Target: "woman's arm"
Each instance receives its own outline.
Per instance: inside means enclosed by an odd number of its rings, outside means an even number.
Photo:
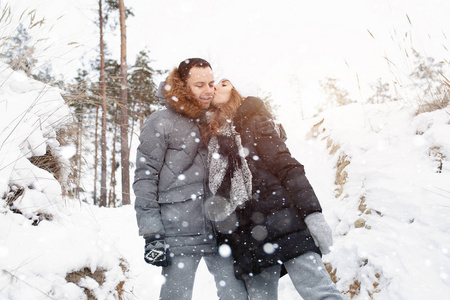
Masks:
[[[259,117],[255,116],[250,119],[250,126],[255,138],[256,147],[259,157],[271,172],[275,174],[281,181],[283,185],[289,192],[295,204],[304,217],[314,212],[321,212],[321,207],[315,193],[306,176],[303,165],[294,158],[291,154],[283,139],[278,135],[263,135],[258,129]],[[275,127],[272,131],[276,132]]]

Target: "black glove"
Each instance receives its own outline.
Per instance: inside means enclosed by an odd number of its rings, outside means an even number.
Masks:
[[[284,142],[287,138],[286,133],[282,125],[280,124],[275,123],[273,120],[266,117],[260,117],[257,124],[256,128],[259,135],[262,136],[269,136],[281,138]]]
[[[260,116],[257,120],[256,128],[259,135],[264,136],[272,136],[277,137],[278,135],[276,130],[275,129],[274,121],[266,117]]]
[[[146,242],[144,254],[144,260],[148,263],[156,266],[160,266],[165,267],[169,265],[168,256],[168,248],[164,240],[152,240],[146,239]]]

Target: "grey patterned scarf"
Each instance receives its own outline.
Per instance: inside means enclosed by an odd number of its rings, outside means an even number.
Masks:
[[[214,196],[208,203],[208,214],[211,220],[216,221],[221,221],[233,213],[237,207],[252,197],[252,175],[245,158],[245,150],[242,145],[240,136],[231,124],[226,124],[221,130],[223,135],[217,136],[213,136],[210,140],[208,146],[209,187]]]

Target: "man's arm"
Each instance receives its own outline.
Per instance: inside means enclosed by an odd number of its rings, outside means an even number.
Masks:
[[[165,231],[161,220],[160,209],[158,202],[158,190],[159,174],[164,162],[164,158],[167,147],[167,129],[163,122],[158,118],[152,116],[145,122],[140,135],[140,144],[137,151],[135,175],[133,187],[136,198],[135,206],[137,221],[139,229],[139,234],[146,238],[163,238]]]

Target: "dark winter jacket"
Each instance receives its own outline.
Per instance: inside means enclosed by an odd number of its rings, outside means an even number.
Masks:
[[[207,176],[207,147],[201,140],[199,124],[203,111],[185,90],[176,68],[168,77],[165,84],[161,84],[158,94],[160,100],[168,108],[152,113],[145,122],[140,135],[140,144],[137,151],[135,176],[133,186],[136,197],[135,208],[139,230],[139,234],[147,238],[163,238],[170,247],[170,251],[175,254],[207,253],[216,251],[217,244],[214,239],[211,222],[206,219],[204,211],[204,202],[209,191],[206,184]]]
[[[309,233],[304,221],[305,216],[314,212],[321,212],[320,204],[314,192],[305,175],[304,168],[297,160],[293,158],[283,140],[277,136],[261,136],[257,134],[257,124],[264,117],[272,118],[271,114],[267,111],[262,100],[252,97],[247,97],[239,108],[234,118],[234,124],[242,139],[242,144],[248,151],[247,161],[253,176],[253,198],[246,202],[245,206],[236,210],[239,227],[231,234],[220,235],[221,242],[230,244],[235,261],[235,271],[238,278],[245,274],[252,273],[256,275],[266,268],[289,260],[309,251],[320,252]]]

